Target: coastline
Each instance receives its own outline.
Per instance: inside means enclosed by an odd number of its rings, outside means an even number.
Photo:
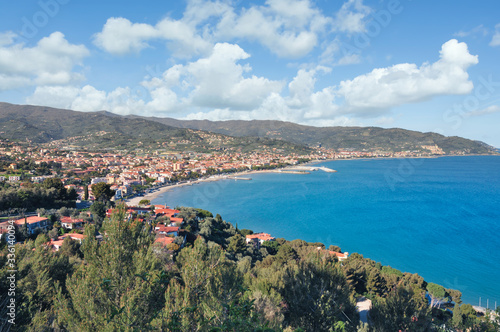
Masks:
[[[164,186],[156,189],[152,192],[148,193],[143,196],[138,196],[125,200],[126,203],[131,206],[137,206],[141,200],[148,200],[152,201],[169,190],[181,187],[206,182],[210,182],[230,179],[236,177],[254,174],[269,173],[298,174],[307,174],[305,173],[298,173],[296,167],[305,166],[313,166],[321,163],[333,161],[361,160],[382,160],[405,159],[430,159],[446,157],[454,157],[461,156],[459,157],[474,156],[483,156],[480,154],[473,154],[469,155],[452,155],[413,157],[384,157],[362,158],[342,158],[336,159],[312,160],[301,165],[291,165],[284,168],[271,169],[267,170],[251,170],[223,175],[216,175],[213,177],[198,179],[187,182]],[[484,156],[489,156],[485,154]]]
[[[202,183],[205,181],[211,182],[226,179],[230,179],[234,177],[243,176],[250,177],[250,174],[271,173],[278,173],[280,169],[274,169],[272,170],[267,170],[251,171],[251,170],[235,173],[230,173],[223,175],[216,176],[215,178],[204,178],[200,180],[192,181],[189,183],[184,183],[172,185],[168,185],[157,189],[146,197],[144,196],[135,198],[140,199],[151,199],[148,197],[153,197],[153,199],[173,188],[189,185],[196,183]],[[428,276],[422,272],[426,270],[424,269],[403,267],[397,263],[391,257],[391,264],[395,264],[394,266],[404,271],[417,271],[423,275],[429,281],[435,282],[439,284],[445,283],[445,284],[450,282],[448,276],[448,279],[441,280],[432,274]],[[477,296],[464,295],[464,299],[466,303],[477,304]],[[334,161],[341,160],[374,160],[375,158],[354,158],[350,159],[334,159]],[[310,165],[310,164],[327,162],[327,160],[314,160],[307,163],[301,165]],[[365,251],[358,247],[351,247],[349,251],[356,251],[366,253]],[[383,260],[375,255],[367,255],[367,257],[382,261]],[[182,194],[186,191],[199,190],[194,187],[187,189],[182,190]],[[403,158],[377,158],[378,160],[383,159],[397,160]],[[268,230],[260,226],[259,230],[268,231]],[[346,176],[342,176],[337,180],[341,181]],[[417,158],[422,160],[423,163],[426,158]],[[293,239],[293,237],[285,237],[288,239]],[[443,157],[456,157],[454,156],[442,156]],[[476,155],[472,155],[468,157],[476,157]],[[389,261],[384,263],[385,265],[389,264]],[[286,167],[282,170],[288,169],[290,167]],[[322,232],[319,236],[324,236]],[[457,157],[456,162],[460,161]],[[484,296],[482,297],[485,299],[488,297]],[[398,161],[393,164],[397,165]],[[314,237],[311,241],[315,241]],[[342,243],[342,247],[344,247],[344,243]],[[297,237],[302,239],[302,236]],[[306,177],[303,179],[307,181]],[[208,186],[214,186],[209,184],[208,184]],[[247,227],[253,229],[255,228],[251,227]],[[436,157],[441,159],[441,155],[440,157]],[[466,287],[470,287],[468,284]],[[491,296],[490,298],[490,304],[491,302]],[[295,177],[293,179],[295,182]]]
[[[137,206],[141,200],[148,200],[152,201],[161,195],[168,191],[173,189],[200,183],[211,182],[223,180],[228,180],[232,179],[236,177],[260,173],[273,173],[278,171],[276,170],[250,170],[248,171],[240,172],[223,175],[216,175],[212,177],[199,179],[181,183],[177,183],[172,185],[168,185],[155,189],[153,192],[145,194],[144,196],[138,196],[125,200],[126,204],[130,206]]]

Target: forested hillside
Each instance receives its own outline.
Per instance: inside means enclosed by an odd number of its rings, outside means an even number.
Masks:
[[[85,228],[86,237],[81,246],[67,238],[58,252],[54,252],[44,245],[49,239],[42,233],[35,240],[15,245],[17,277],[16,301],[18,309],[14,331],[304,331],[368,331],[368,326],[360,323],[354,300],[361,295],[373,298],[370,331],[443,331],[438,327],[445,325],[456,330],[494,331],[498,326],[476,317],[469,309],[470,305],[461,304],[460,292],[425,282],[420,276],[399,271],[354,254],[341,263],[330,251],[340,251],[335,247],[325,249],[323,244],[281,239],[264,242],[260,249],[245,243],[245,235],[252,231],[241,230],[206,211],[183,207],[179,216],[185,219],[184,231],[166,248],[153,244],[152,225],[138,221],[128,221],[125,217],[125,206],[120,206],[98,231],[104,236],[101,242],[95,239],[96,228],[92,225]],[[8,287],[7,247],[1,251],[0,292],[7,295]],[[436,301],[455,302],[454,314],[435,307]],[[427,293],[433,300],[430,307],[426,297]]]

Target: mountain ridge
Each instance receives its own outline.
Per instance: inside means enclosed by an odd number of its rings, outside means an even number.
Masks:
[[[193,129],[203,130],[233,136],[255,136],[286,140],[290,142],[304,144],[311,147],[320,145],[327,148],[340,149],[354,149],[358,150],[378,148],[382,149],[399,150],[415,148],[424,145],[436,145],[448,153],[455,151],[469,150],[468,153],[492,153],[494,148],[485,143],[456,136],[446,136],[431,132],[421,132],[399,128],[363,127],[358,126],[344,127],[340,126],[332,127],[316,127],[275,120],[235,120],[221,121],[199,120],[180,120],[171,118],[145,117],[133,115],[127,117],[140,118],[145,118],[172,126]]]
[[[27,140],[37,143],[45,143],[55,140],[74,138],[81,146],[86,140],[95,141],[95,146],[130,146],[144,142],[189,141],[198,146],[206,146],[201,133],[214,133],[222,143],[241,147],[246,144],[252,144],[255,149],[262,145],[301,150],[300,146],[311,148],[321,147],[338,150],[391,151],[421,150],[423,146],[437,146],[448,154],[486,154],[497,153],[497,150],[483,142],[471,140],[455,136],[448,137],[432,132],[425,133],[398,128],[364,127],[316,127],[275,120],[235,120],[221,121],[199,120],[182,120],[171,118],[149,117],[134,115],[120,115],[106,111],[84,112],[41,106],[8,104],[0,102],[0,137],[17,140]]]

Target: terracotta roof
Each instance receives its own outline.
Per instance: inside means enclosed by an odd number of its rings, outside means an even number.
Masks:
[[[47,221],[48,219],[44,217],[32,216],[33,217],[28,217],[16,220],[15,223],[17,225],[23,225],[25,222],[26,220],[27,224],[29,224],[36,223],[42,221]]]
[[[76,233],[67,233],[69,234],[65,234],[59,237],[63,239],[65,239],[63,238],[69,237],[73,239],[79,239],[81,240],[85,238],[85,235]]]
[[[169,233],[172,232],[179,232],[179,227],[175,227],[161,226],[156,226],[155,229],[156,231],[161,232]]]
[[[60,218],[61,223],[82,223],[85,221],[82,219],[74,219],[70,217],[64,216]]]
[[[254,234],[246,235],[246,238],[249,239],[258,239],[264,241],[268,241],[276,239],[269,234],[267,233],[256,233]]]
[[[158,237],[154,242],[154,243],[158,243],[162,245],[162,247],[166,246],[166,245],[174,242],[174,238],[170,237]]]

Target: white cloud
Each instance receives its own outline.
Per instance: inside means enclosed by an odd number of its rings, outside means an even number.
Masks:
[[[476,116],[489,115],[487,114],[499,113],[500,111],[500,106],[496,105],[492,105],[486,108],[472,111],[466,113],[466,116],[471,117]]]
[[[94,37],[94,43],[99,47],[112,54],[120,55],[132,52],[138,52],[148,46],[147,41],[159,36],[158,31],[153,27],[147,24],[141,24],[137,23],[133,24],[128,20],[120,17],[116,18],[112,17],[107,20],[101,32],[97,33]]]
[[[172,110],[177,106],[188,105],[192,107],[209,108],[228,108],[235,110],[251,109],[259,106],[268,95],[274,92],[278,92],[282,89],[283,83],[262,77],[252,76],[246,74],[251,71],[251,66],[238,64],[251,56],[237,45],[225,43],[219,43],[214,46],[210,55],[184,65],[175,65],[164,72],[161,78],[156,77],[141,84],[151,90],[152,101],[147,105],[156,111],[165,111]],[[180,88],[187,97],[180,99],[172,89]]]
[[[341,9],[337,12],[335,21],[334,26],[337,30],[344,32],[351,33],[360,33],[365,31],[365,27],[366,23],[365,19],[371,13],[371,8],[363,4],[362,0],[349,0],[342,5]]]
[[[6,31],[8,32],[0,33],[0,47],[5,46],[12,45],[10,44],[14,43],[14,40],[17,35],[14,32],[10,31]]]
[[[40,105],[68,109],[79,111],[90,112],[104,110],[108,110],[118,114],[126,115],[131,113],[139,114],[143,113],[145,106],[144,101],[134,98],[133,94],[129,88],[118,88],[109,93],[99,90],[89,85],[87,85],[81,88],[72,86],[49,86],[37,87],[33,95],[27,98],[27,103],[35,105]]]
[[[166,41],[174,56],[183,57],[207,54],[215,43],[239,41],[243,39],[258,42],[280,57],[298,58],[310,53],[318,44],[319,35],[327,32],[327,27],[335,24],[337,31],[354,32],[364,31],[364,19],[370,11],[369,7],[363,5],[361,0],[350,0],[343,5],[336,19],[338,23],[334,23],[332,17],[325,16],[310,0],[268,0],[262,5],[254,5],[237,10],[230,3],[223,1],[212,1],[190,0],[181,19],[176,20],[167,17],[158,22],[155,26],[142,23],[133,23],[124,18],[109,18],[102,30],[94,36],[94,43],[107,52],[118,55],[139,51],[150,46],[153,41]]]
[[[488,29],[484,27],[485,26],[481,24],[481,25],[475,27],[470,30],[466,31],[462,30],[453,35],[461,38],[473,35],[480,34],[484,36],[486,36],[488,33]]]
[[[81,64],[82,59],[88,56],[89,52],[85,46],[70,44],[61,32],[54,32],[50,36],[43,38],[33,47],[25,47],[24,44],[13,44],[14,35],[10,34],[4,35],[4,42],[3,47],[0,42],[0,76],[2,79],[0,85],[0,89],[6,90],[24,86],[35,85],[62,85],[82,81],[84,77],[82,73],[74,72],[73,68]]]
[[[228,39],[243,38],[259,42],[278,56],[296,58],[308,54],[318,43],[318,34],[324,30],[330,19],[326,17],[307,0],[294,0],[290,1],[278,0],[268,0],[264,6],[255,6],[242,10],[241,13],[229,12],[223,17],[217,27],[216,37]]]
[[[359,76],[351,80],[341,82],[338,91],[339,95],[343,96],[345,101],[344,110],[347,112],[360,113],[386,110],[394,106],[421,101],[438,95],[465,94],[472,92],[473,85],[469,78],[467,71],[468,67],[478,63],[478,57],[470,54],[465,43],[461,43],[453,39],[443,44],[440,53],[440,59],[432,64],[425,63],[420,68],[413,64],[399,64],[385,68],[378,68],[367,74]]]
[[[495,26],[495,34],[493,36],[491,41],[489,45],[492,46],[500,46],[500,23]]]

